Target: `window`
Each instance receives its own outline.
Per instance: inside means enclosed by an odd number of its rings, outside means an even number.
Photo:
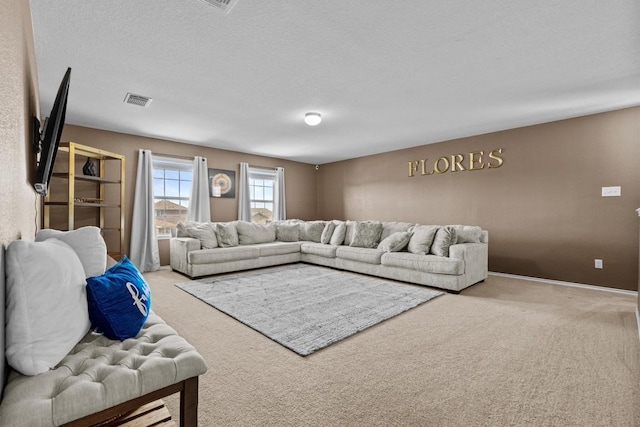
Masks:
[[[273,221],[274,195],[275,170],[269,169],[253,168],[249,167],[249,178],[250,200],[252,222],[263,224]]]
[[[193,165],[192,161],[180,159],[163,157],[158,156],[153,159],[154,203],[156,233],[158,237],[169,237],[172,230],[176,228],[178,221],[187,221],[187,212],[191,190],[193,171]]]

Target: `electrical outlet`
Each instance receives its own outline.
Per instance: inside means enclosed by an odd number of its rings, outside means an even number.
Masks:
[[[621,196],[621,187],[619,186],[614,186],[612,187],[602,187],[601,192],[602,190],[602,197],[617,197]]]
[[[601,259],[595,259],[595,268],[598,269],[603,269],[603,260]]]

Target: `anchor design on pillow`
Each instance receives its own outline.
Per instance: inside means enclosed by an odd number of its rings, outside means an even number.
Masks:
[[[130,282],[126,282],[126,286],[133,300],[133,305],[136,305],[139,310],[143,316],[147,316],[147,308],[144,302],[148,300],[148,291],[146,285],[142,295],[140,295],[140,292],[136,286]]]

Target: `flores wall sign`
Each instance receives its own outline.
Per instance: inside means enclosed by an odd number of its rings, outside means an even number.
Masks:
[[[465,154],[456,154],[440,157],[432,162],[428,159],[414,160],[408,162],[408,176],[411,177],[418,175],[426,176],[424,175],[442,174],[446,172],[469,171],[475,171],[502,167],[504,160],[502,156],[503,148],[498,148],[485,153],[485,151],[476,151]]]

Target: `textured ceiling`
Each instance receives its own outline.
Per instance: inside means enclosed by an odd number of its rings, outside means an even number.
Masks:
[[[73,67],[66,123],[318,164],[483,133],[640,105],[640,2],[636,0],[489,0],[474,2],[466,0],[393,2],[378,0],[273,1],[239,0],[228,14],[199,0],[134,1],[130,0],[31,0],[39,82],[43,114],[49,111],[66,67]],[[154,98],[147,109],[122,103],[127,92]],[[311,128],[303,123],[304,112],[317,111],[324,116],[321,125]]]

